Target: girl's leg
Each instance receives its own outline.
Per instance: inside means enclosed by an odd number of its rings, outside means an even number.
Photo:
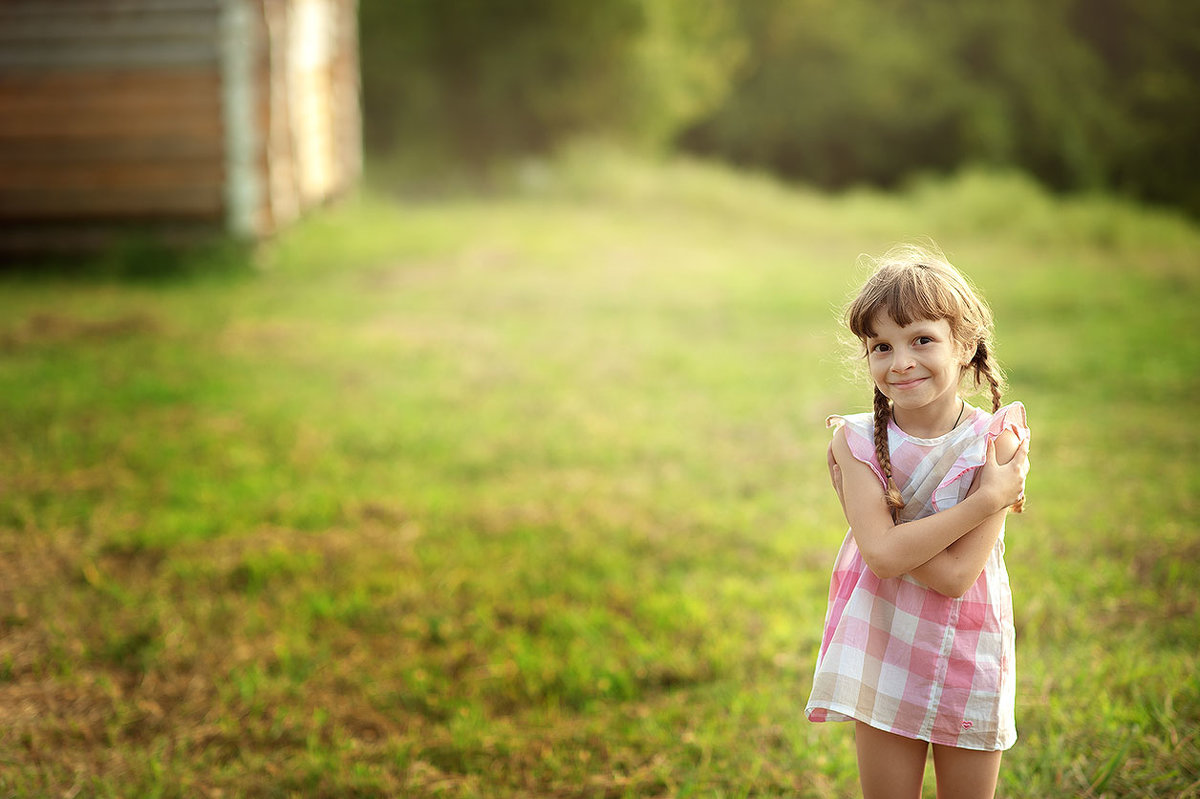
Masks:
[[[855,734],[860,778],[864,799],[920,799],[928,748],[927,743],[876,729],[861,722],[855,722]]]
[[[934,744],[933,753],[938,797],[958,799],[993,799],[997,784],[1002,752],[972,750]]]

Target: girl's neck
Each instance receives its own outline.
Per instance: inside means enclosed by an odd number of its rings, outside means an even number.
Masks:
[[[895,424],[905,433],[916,438],[933,439],[944,435],[955,429],[965,416],[966,404],[962,398],[955,396],[952,403],[936,408],[904,409],[893,406],[892,417]]]

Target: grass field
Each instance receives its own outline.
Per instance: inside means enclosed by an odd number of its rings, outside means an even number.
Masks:
[[[972,173],[891,196],[858,192],[831,199],[694,163],[650,165],[594,151],[516,172],[489,195],[393,199],[378,185],[252,252],[226,248],[175,257],[132,246],[79,270],[21,269],[0,274],[0,793],[6,796],[836,797],[857,795],[851,729],[803,720],[832,560],[845,528],[824,471],[825,415],[869,408],[869,393],[838,341],[834,310],[863,275],[856,256],[917,235],[932,235],[987,294],[997,314],[1000,356],[1034,429],[1028,513],[1010,521],[1007,538],[1018,634],[1018,745],[1005,756],[1000,795],[1008,797],[1200,797],[1200,539],[1198,526],[1200,230],[1178,219],[1099,199],[1054,200],[1018,177]]]

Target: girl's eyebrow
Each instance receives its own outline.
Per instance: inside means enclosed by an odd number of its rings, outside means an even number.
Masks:
[[[938,338],[939,333],[930,323],[924,322],[914,322],[902,329],[899,334],[899,338],[922,337]],[[879,341],[886,341],[887,337],[876,333],[867,335],[863,340],[867,343],[871,343]]]

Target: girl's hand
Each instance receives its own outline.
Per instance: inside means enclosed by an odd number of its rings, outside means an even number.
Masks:
[[[979,491],[991,497],[996,511],[1012,506],[1024,498],[1025,483],[1029,468],[1028,457],[1029,439],[1025,438],[1019,445],[1012,458],[1004,464],[997,463],[995,440],[989,440],[987,444],[985,463],[981,472]]]

